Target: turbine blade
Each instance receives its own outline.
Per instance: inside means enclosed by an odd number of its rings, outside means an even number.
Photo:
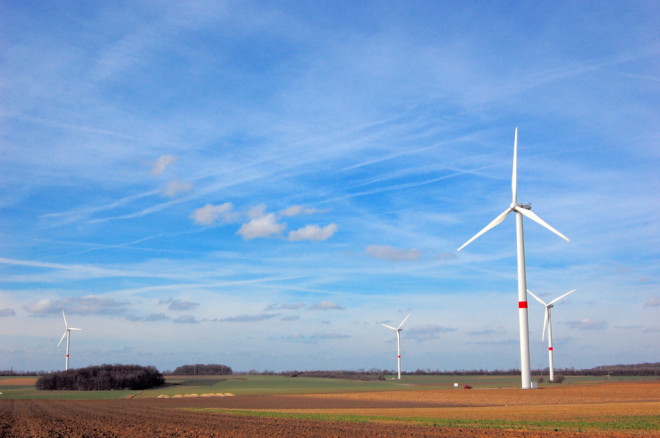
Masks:
[[[504,212],[499,215],[490,223],[483,229],[475,235],[469,240],[460,247],[457,251],[459,251],[483,234],[496,226],[501,223],[510,212],[513,211],[511,207],[508,207]]]
[[[66,318],[63,310],[62,309],[63,320],[64,318],[65,327],[69,328],[68,327],[68,326]]]
[[[57,349],[58,348],[66,336],[67,333],[66,329],[65,331],[57,345]]]
[[[545,306],[549,305],[547,304],[533,293],[528,289],[527,288],[527,292],[534,298],[539,302]]]
[[[515,130],[514,149],[513,165],[512,178],[512,203],[515,204],[517,203],[517,139],[518,129],[516,126]]]
[[[530,210],[524,209],[526,208],[521,208],[516,205],[513,209],[518,212],[541,225],[547,229],[551,231],[560,237],[567,241],[571,241],[568,238],[551,226],[544,221],[537,215]]]
[[[546,307],[545,312],[544,323],[542,335],[542,341],[544,341],[545,335],[546,330],[549,319],[549,311],[550,311],[548,307]]]
[[[576,290],[577,289],[574,289],[564,294],[550,302],[549,304],[553,304],[570,294]]]
[[[381,325],[385,327],[396,331],[397,329],[391,326],[384,324]]]
[[[82,329],[80,328],[68,328],[69,331],[82,331]]]
[[[409,318],[410,314],[409,313],[399,325],[397,329],[401,328],[408,318]]]

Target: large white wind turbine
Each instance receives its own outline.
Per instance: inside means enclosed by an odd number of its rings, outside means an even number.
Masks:
[[[60,340],[57,346],[58,348],[66,336],[66,355],[65,370],[68,370],[69,364],[69,358],[70,336],[70,331],[80,331],[83,329],[77,328],[69,327],[63,310],[62,309],[62,313],[65,325],[65,331]]]
[[[543,331],[542,340],[544,340],[546,329],[547,326],[548,336],[549,364],[549,380],[554,382],[554,369],[553,352],[552,333],[551,312],[551,308],[553,308],[555,303],[575,291],[574,289],[547,303],[546,303],[529,290],[527,290],[532,297],[545,306],[545,313]]]
[[[401,328],[408,318],[409,318],[410,314],[408,314],[400,324],[396,328],[385,324],[381,324],[385,327],[395,331],[397,336],[397,351],[398,373],[398,379],[401,379],[401,364],[400,341],[400,333],[402,330]]]
[[[509,207],[484,228],[459,248],[459,251],[483,234],[501,223],[509,213],[516,212],[517,259],[519,324],[520,338],[521,369],[522,389],[529,389],[531,385],[528,321],[528,311],[526,289],[526,275],[524,245],[523,216],[536,222],[565,240],[569,242],[568,238],[552,227],[531,211],[531,205],[522,204],[517,202],[517,134],[518,130],[516,127],[515,131],[512,181],[512,202]]]

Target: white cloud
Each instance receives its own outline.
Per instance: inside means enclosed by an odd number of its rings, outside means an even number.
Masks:
[[[247,240],[248,240],[260,237],[266,237],[270,235],[277,235],[283,232],[287,224],[279,223],[277,221],[274,213],[265,214],[265,207],[261,205],[251,209],[248,215],[252,218],[250,222],[243,224],[237,233]]]
[[[350,336],[345,334],[335,333],[317,333],[312,335],[305,339],[305,343],[316,343],[324,340],[343,339],[350,338]]]
[[[452,328],[442,327],[438,325],[432,324],[427,324],[419,326],[410,329],[406,331],[406,336],[411,338],[419,342],[421,342],[439,338],[441,334],[456,331],[456,330]]]
[[[189,310],[199,306],[199,303],[174,299],[161,299],[158,304],[168,304],[168,310],[178,311]]]
[[[0,310],[0,317],[8,317],[15,316],[15,312],[14,310],[9,308],[5,308]]]
[[[292,303],[288,304],[272,304],[267,307],[266,310],[297,310],[301,309],[306,305],[303,303]]]
[[[365,253],[371,257],[394,261],[410,261],[419,259],[421,253],[416,248],[410,249],[401,249],[386,245],[369,245],[366,249]]]
[[[309,307],[309,309],[318,310],[341,310],[344,308],[342,307],[336,303],[328,300],[325,300]]]
[[[284,210],[280,211],[279,214],[282,217],[290,217],[305,214],[313,214],[322,211],[315,208],[305,208],[299,205],[295,205],[289,207]]]
[[[644,307],[656,307],[660,306],[660,296],[653,296],[646,302]]]
[[[267,313],[260,314],[254,315],[245,314],[214,320],[221,322],[254,322],[261,321],[273,318],[279,316],[278,312],[275,314]]]
[[[308,225],[300,229],[291,231],[288,236],[288,240],[293,241],[307,240],[318,241],[323,241],[328,239],[336,232],[338,228],[336,224],[332,223],[322,228],[317,225]]]
[[[316,344],[320,341],[329,340],[350,338],[350,336],[345,334],[335,333],[317,333],[307,336],[298,333],[287,336],[283,336],[282,339],[294,341],[301,341],[307,344]]]
[[[167,166],[177,161],[177,158],[171,155],[163,155],[156,160],[152,165],[151,174],[155,176],[162,174],[165,170]]]
[[[175,323],[191,324],[195,324],[200,322],[192,315],[182,315],[174,320]]]
[[[58,313],[63,310],[68,314],[79,314],[86,315],[93,314],[114,315],[124,313],[127,309],[128,303],[106,297],[90,295],[80,298],[67,298],[56,300],[46,298],[33,303],[30,303],[24,306],[25,310],[35,315],[41,316],[49,314]]]
[[[168,197],[174,197],[182,193],[184,193],[193,189],[194,183],[181,181],[177,179],[172,181],[168,183],[164,191],[164,195]]]
[[[586,330],[603,330],[607,328],[607,323],[603,320],[595,320],[588,318],[584,318],[586,319],[569,321],[566,323],[571,329]]]
[[[203,207],[195,210],[191,217],[196,224],[205,225],[211,225],[216,223],[221,218],[223,223],[229,222],[234,219],[233,206],[230,202],[227,202],[219,205],[207,204]]]
[[[142,317],[131,315],[130,315],[125,318],[131,321],[138,321],[153,322],[169,320],[171,318],[167,317],[164,313],[152,313],[148,315],[143,317]]]

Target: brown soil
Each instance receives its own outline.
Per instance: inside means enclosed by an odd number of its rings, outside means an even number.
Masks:
[[[250,417],[190,411],[176,408],[251,409],[273,411],[331,413],[347,413],[358,415],[416,416],[430,418],[538,419],[541,415],[559,419],[597,419],[606,416],[660,415],[660,382],[555,387],[538,390],[445,390],[336,394],[178,398],[174,399],[133,399],[98,401],[40,400],[0,400],[0,437],[46,436],[87,437],[116,437],[120,436],[143,437],[161,436],[194,437],[200,436],[263,437],[559,437],[579,436],[586,437],[660,436],[659,431],[603,432],[594,431],[583,433],[570,432],[432,427],[397,423],[356,423]]]
[[[0,382],[2,386],[16,386],[35,385],[38,378],[36,377],[32,378],[21,377],[17,378],[13,378],[1,379]]]

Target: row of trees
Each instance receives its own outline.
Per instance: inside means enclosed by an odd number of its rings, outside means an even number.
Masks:
[[[36,376],[46,374],[46,371],[15,371],[12,369],[8,370],[0,370],[0,376]]]
[[[622,365],[602,366],[586,369],[579,369],[571,368],[555,370],[555,379],[560,374],[572,376],[660,376],[660,362],[629,365]],[[261,372],[252,370],[243,374],[254,375],[277,375],[297,377],[299,376],[339,378],[370,380],[381,378],[381,376],[397,374],[395,370],[384,370],[372,368],[367,370],[363,369],[355,370],[325,370],[276,372],[267,370]],[[401,372],[405,375],[439,375],[464,376],[475,375],[498,376],[509,376],[520,375],[520,370],[514,368],[505,370],[487,370],[483,369],[463,370],[442,370],[420,369],[410,372]],[[531,374],[535,376],[548,375],[548,368],[539,370],[532,370]]]
[[[193,365],[185,365],[177,367],[174,371],[171,372],[172,375],[228,375],[232,374],[232,369],[226,365],[216,364],[195,364]]]
[[[166,379],[154,366],[124,365],[117,364],[113,365],[105,364],[103,365],[50,373],[37,378],[36,388],[42,390],[120,390],[124,389],[141,390],[164,384]]]
[[[594,376],[603,376],[607,375],[614,376],[660,376],[660,362],[654,363],[647,363],[628,365],[621,365],[599,366],[594,368],[577,370],[573,368],[555,370],[567,375]]]

